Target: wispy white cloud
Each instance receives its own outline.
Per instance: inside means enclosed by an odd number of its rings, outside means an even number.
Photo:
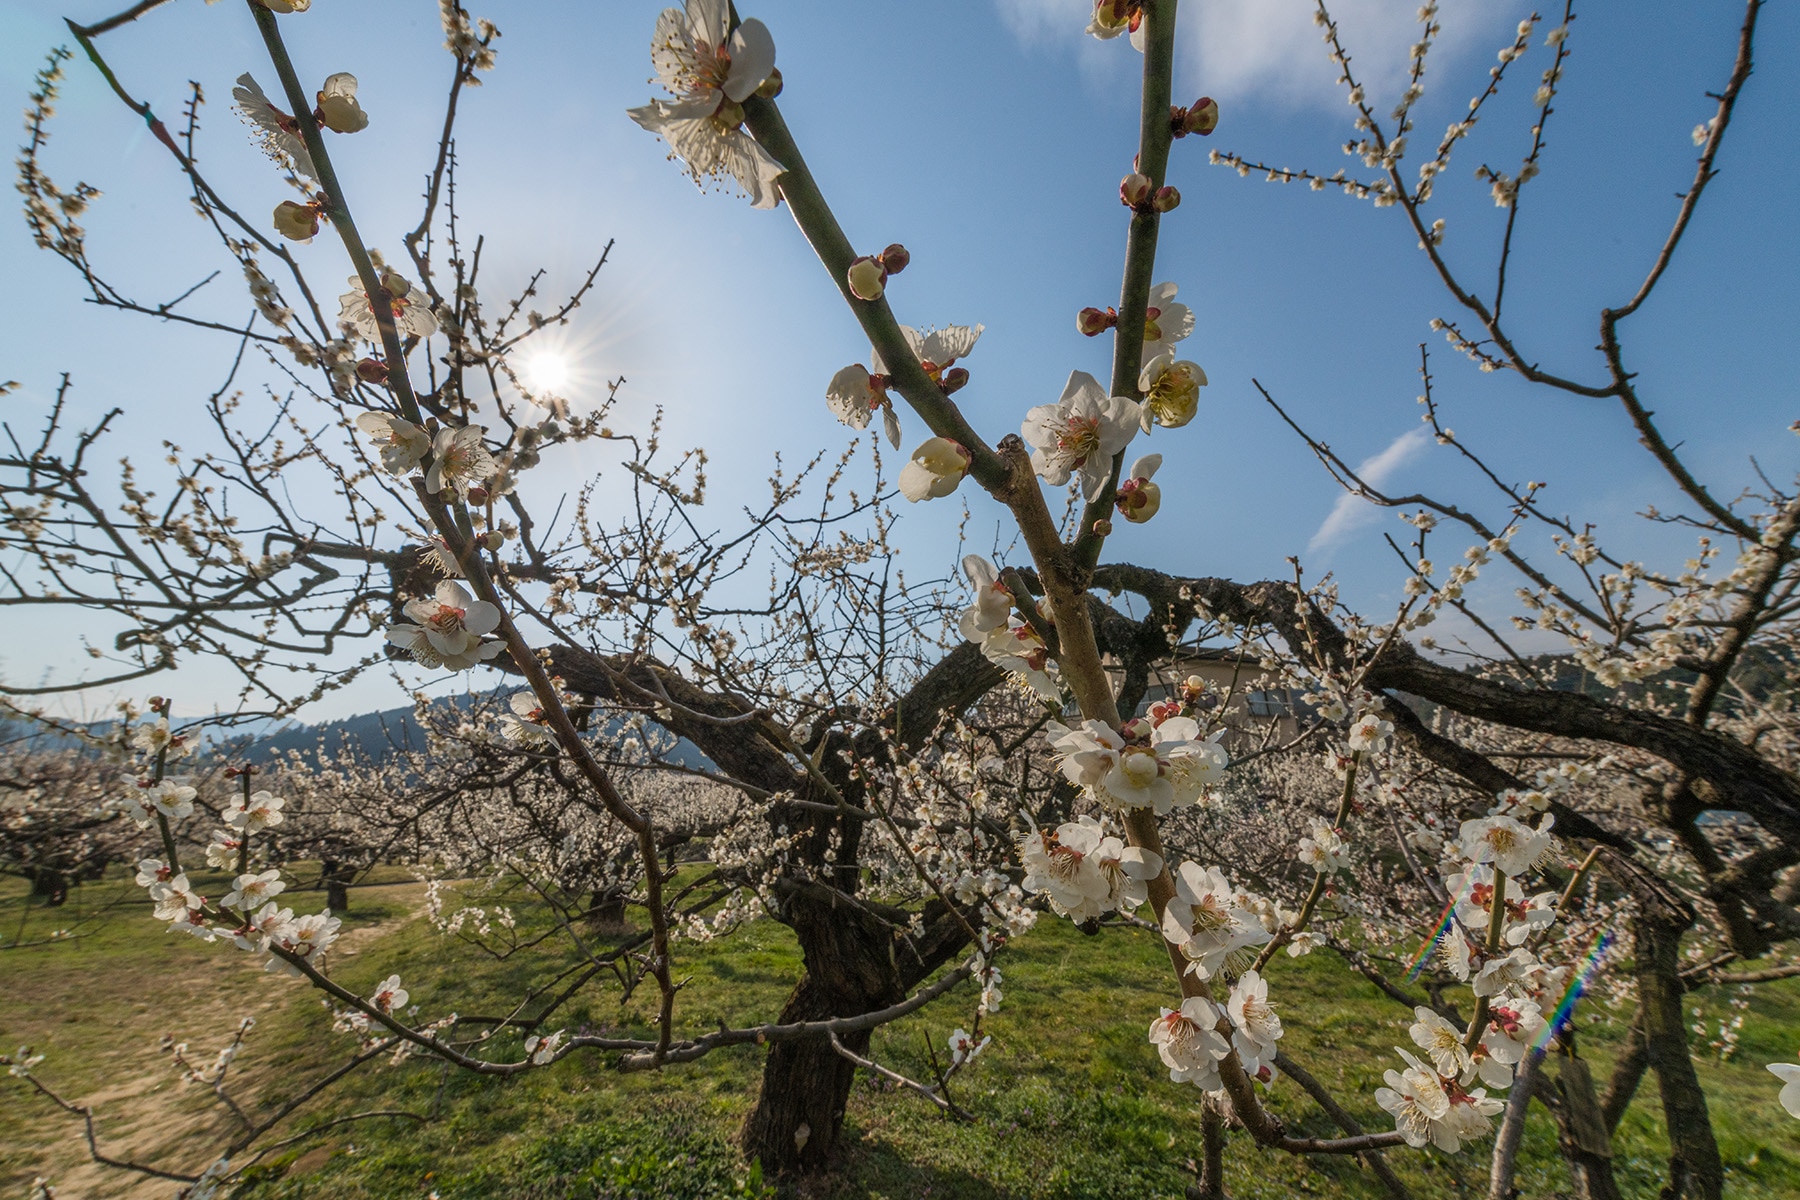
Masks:
[[[1376,521],[1381,509],[1353,493],[1345,492],[1338,500],[1309,542],[1309,550],[1314,552],[1335,547],[1351,533]],[[1424,427],[1416,427],[1398,437],[1380,452],[1357,465],[1356,472],[1371,488],[1383,488],[1401,468],[1418,456],[1430,444],[1431,436]]]
[[[1345,105],[1344,92],[1313,19],[1315,5],[1308,0],[1211,0],[1182,9],[1180,35],[1183,66],[1195,74],[1200,90],[1220,100],[1256,96],[1292,104]],[[1336,0],[1330,6],[1355,71],[1379,109],[1391,105],[1404,85],[1410,46],[1419,38],[1418,4],[1403,0]],[[1503,0],[1439,0],[1441,34],[1428,64],[1427,89],[1446,63],[1472,45],[1486,44],[1529,12],[1529,5]],[[1096,46],[1103,45],[1083,34],[1092,5],[1086,0],[995,0],[1004,22],[1023,43],[1031,45],[1082,40]],[[1110,51],[1129,53],[1122,40],[1103,44]]]

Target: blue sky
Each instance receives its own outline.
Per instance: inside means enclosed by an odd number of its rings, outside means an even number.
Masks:
[[[1165,223],[1157,278],[1178,281],[1200,324],[1184,348],[1211,376],[1198,420],[1155,436],[1165,500],[1157,520],[1117,534],[1108,553],[1198,575],[1284,576],[1287,554],[1341,574],[1348,596],[1378,610],[1402,581],[1380,535],[1405,531],[1393,515],[1335,510],[1341,494],[1255,394],[1253,377],[1349,461],[1388,460],[1390,484],[1491,506],[1450,452],[1418,437],[1417,344],[1430,345],[1447,422],[1509,478],[1547,480],[1550,507],[1582,517],[1633,554],[1686,554],[1631,514],[1673,500],[1615,405],[1536,391],[1508,375],[1479,375],[1427,328],[1449,305],[1397,211],[1207,166],[1213,146],[1286,167],[1349,168],[1350,116],[1303,0],[1192,0],[1183,6],[1176,98],[1213,94],[1223,109],[1217,134],[1176,144],[1171,174],[1185,202]],[[1084,0],[907,0],[905,4],[770,0],[742,7],[775,33],[786,117],[851,239],[871,251],[900,240],[914,257],[889,294],[903,322],[986,324],[962,401],[976,427],[997,440],[1079,368],[1105,376],[1109,347],[1074,332],[1077,309],[1116,302],[1126,215],[1115,194],[1134,150],[1139,55],[1083,37]],[[623,113],[651,96],[648,43],[658,4],[501,0],[473,10],[501,27],[499,66],[466,101],[459,128],[461,220],[485,234],[490,301],[541,265],[568,287],[610,237],[614,256],[569,334],[592,377],[626,376],[619,425],[642,427],[664,405],[672,442],[709,448],[718,524],[762,491],[773,453],[800,459],[847,442],[822,401],[826,380],[867,347],[789,217],[696,188]],[[1693,173],[1692,131],[1729,71],[1741,6],[1656,0],[1581,14],[1542,174],[1526,191],[1506,311],[1518,339],[1546,367],[1598,382],[1597,311],[1635,291]],[[1658,296],[1626,328],[1628,354],[1668,435],[1725,496],[1753,483],[1752,454],[1776,480],[1795,474],[1794,333],[1800,308],[1792,198],[1800,188],[1789,116],[1800,75],[1800,15],[1773,4],[1714,188]],[[0,376],[26,385],[3,405],[14,430],[33,425],[62,370],[73,372],[77,414],[128,409],[120,452],[171,434],[222,379],[231,346],[213,336],[83,304],[74,274],[31,244],[17,215],[0,223]],[[354,71],[373,126],[342,145],[340,166],[368,240],[397,249],[429,161],[450,69],[430,0],[316,0],[310,14],[283,19],[303,75]],[[81,177],[106,192],[88,219],[94,256],[129,292],[165,300],[221,265],[167,155],[79,59],[72,65],[47,165],[65,185]],[[171,120],[192,78],[208,90],[201,164],[247,212],[264,212],[287,194],[228,109],[230,81],[245,69],[273,78],[241,6],[179,0],[102,43],[125,83]],[[1473,285],[1488,291],[1503,215],[1471,172],[1483,160],[1512,172],[1529,143],[1530,91],[1549,58],[1539,36],[1508,97],[1464,146],[1431,207],[1448,222],[1447,252]],[[1430,141],[1472,96],[1528,5],[1444,3],[1445,40],[1431,58],[1415,141]],[[1356,0],[1336,10],[1378,112],[1391,107],[1414,28],[1411,4]],[[0,79],[19,108],[44,50],[69,40],[59,19],[95,20],[113,8],[87,0],[4,0]],[[959,503],[909,507],[896,536],[910,575],[940,575],[952,564]],[[22,682],[70,659],[69,622],[37,620],[10,644],[0,670]],[[193,298],[192,311],[242,321],[249,305],[229,272]],[[342,251],[324,236],[299,252],[325,291],[348,270]],[[991,545],[1001,510],[965,486],[977,545]],[[386,682],[333,700],[326,713],[396,702]]]

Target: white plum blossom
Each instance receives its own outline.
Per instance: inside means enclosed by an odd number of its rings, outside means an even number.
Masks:
[[[972,1060],[993,1040],[991,1035],[985,1036],[977,1041],[973,1035],[958,1026],[947,1039],[953,1065],[959,1065]]]
[[[387,295],[397,333],[402,337],[427,337],[438,330],[438,321],[432,311],[429,297],[424,291],[390,268],[383,271],[379,280],[381,291]],[[352,291],[340,295],[339,323],[348,326],[367,341],[379,341],[381,337],[379,324],[360,276],[354,275],[347,278]]]
[[[1138,742],[1128,742],[1118,755],[1112,767],[1093,788],[1095,795],[1120,808],[1153,808],[1161,814],[1174,806],[1173,786],[1166,777],[1165,766],[1152,746]]]
[[[1502,901],[1505,909],[1503,938],[1507,945],[1517,946],[1555,921],[1557,893],[1543,892],[1526,899],[1521,885],[1513,877],[1507,877]],[[1445,890],[1454,898],[1456,916],[1469,929],[1483,929],[1487,926],[1494,897],[1494,871],[1490,865],[1472,864],[1464,871],[1444,877]]]
[[[271,943],[304,961],[314,963],[327,952],[338,936],[341,921],[325,910],[320,913],[295,918],[283,925]],[[291,965],[278,958],[273,958],[269,965],[271,969],[282,969],[290,973],[297,973]]]
[[[183,757],[191,750],[191,741],[185,737],[173,734],[167,717],[160,717],[156,721],[141,723],[134,732],[132,744],[135,749],[151,757],[164,753],[171,759]]]
[[[1308,930],[1303,930],[1292,935],[1286,947],[1286,952],[1289,957],[1300,957],[1310,954],[1312,950],[1325,943],[1324,936]]]
[[[1099,820],[1085,816],[1047,833],[1035,829],[1021,841],[1021,859],[1027,873],[1022,885],[1027,892],[1047,894],[1054,910],[1079,924],[1118,909],[1137,907],[1147,900],[1147,882],[1161,871],[1161,856],[1139,848],[1125,846],[1119,838],[1106,834]]]
[[[1156,748],[1172,790],[1173,807],[1185,807],[1201,800],[1212,787],[1223,781],[1230,759],[1221,742],[1227,731],[1222,727],[1207,738],[1199,738],[1199,725],[1190,718],[1177,717],[1167,719],[1156,726]]]
[[[1017,616],[1008,618],[1007,623],[988,632],[981,641],[982,655],[1002,668],[1019,676],[1041,696],[1048,700],[1059,700],[1062,693],[1048,671],[1048,651],[1041,637],[1027,622]]]
[[[397,1009],[404,1009],[409,999],[409,993],[402,987],[400,977],[395,973],[379,984],[370,999],[370,1004],[384,1013],[391,1013]]]
[[[399,417],[384,413],[364,412],[355,419],[356,427],[373,439],[377,446],[383,469],[395,476],[407,476],[418,469],[424,457],[432,448],[432,436],[418,425]]]
[[[358,82],[354,74],[339,72],[328,77],[317,97],[317,111],[323,125],[340,134],[356,133],[366,128],[369,122],[368,114],[362,109],[356,97]]]
[[[1385,1073],[1386,1087],[1377,1089],[1375,1096],[1378,1104],[1395,1116],[1397,1130],[1409,1146],[1420,1148],[1434,1142],[1453,1152],[1460,1143],[1446,1122],[1450,1107],[1450,1099],[1438,1074],[1404,1050],[1397,1050],[1408,1066],[1404,1073],[1388,1069]]]
[[[1339,833],[1331,826],[1323,822],[1314,822],[1311,827],[1310,835],[1300,839],[1297,851],[1297,859],[1321,875],[1333,874],[1344,869],[1348,862],[1344,854],[1346,845]]]
[[[1188,305],[1174,301],[1178,288],[1174,282],[1164,282],[1155,285],[1150,291],[1147,305],[1142,364],[1147,364],[1165,353],[1173,357],[1175,344],[1189,336],[1195,328],[1195,317]]]
[[[138,861],[135,881],[138,886],[148,888],[167,883],[172,876],[173,870],[168,864],[159,859],[147,858]]]
[[[1162,454],[1153,454],[1139,457],[1121,478],[1115,498],[1115,506],[1123,517],[1130,523],[1146,523],[1160,510],[1161,497],[1160,487],[1151,480],[1162,463]]]
[[[871,374],[868,368],[860,364],[852,364],[839,370],[829,382],[826,394],[829,409],[840,422],[859,431],[866,428],[875,409],[883,413],[884,433],[896,449],[900,446],[901,432],[893,402],[888,393],[889,377],[884,374]]]
[[[1071,729],[1054,720],[1047,723],[1045,738],[1059,754],[1059,768],[1070,782],[1082,788],[1091,788],[1110,771],[1126,741],[1123,735],[1103,722],[1088,719],[1079,728]]]
[[[1231,1046],[1215,1029],[1222,1015],[1216,1005],[1205,997],[1190,997],[1184,1000],[1179,1010],[1162,1009],[1149,1028],[1149,1041],[1155,1045],[1174,1082],[1192,1083],[1206,1092],[1219,1091],[1224,1087],[1219,1072],[1219,1062],[1230,1054]]]
[[[243,839],[229,830],[214,830],[206,850],[206,861],[209,866],[222,870],[235,869],[243,844]]]
[[[155,904],[153,915],[157,920],[186,923],[190,918],[190,913],[202,909],[205,904],[204,898],[193,891],[185,872],[174,876],[168,883],[152,885],[150,889],[151,898]]]
[[[687,0],[685,10],[666,8],[659,17],[652,41],[652,61],[660,82],[674,97],[673,101],[655,100],[627,113],[641,127],[663,138],[699,183],[729,174],[758,208],[772,208],[780,201],[775,182],[785,169],[743,130],[743,104],[774,72],[775,48],[772,36],[759,19],[746,20],[728,35],[729,0]]]
[[[249,73],[239,76],[233,89],[234,105],[244,119],[255,128],[258,144],[277,165],[316,180],[317,170],[304,143],[299,124],[295,117],[273,104]]]
[[[554,735],[548,724],[546,715],[534,692],[526,690],[512,694],[509,698],[509,712],[501,714],[501,733],[506,740],[517,742],[540,742],[550,740]]]
[[[1185,360],[1177,360],[1172,352],[1164,352],[1146,362],[1139,376],[1138,387],[1144,395],[1141,411],[1141,428],[1147,434],[1155,424],[1168,428],[1181,427],[1190,422],[1197,413],[1199,389],[1209,383],[1204,371],[1198,364]]]
[[[246,950],[267,950],[271,944],[287,938],[294,919],[291,909],[279,908],[275,902],[269,902],[254,915],[248,917],[245,925],[236,932],[234,940],[239,947]]]
[[[999,573],[992,563],[980,556],[971,554],[962,559],[963,570],[975,594],[975,602],[960,615],[958,628],[966,640],[980,642],[991,632],[1006,625],[1013,608],[1013,594],[999,579]]]
[[[1416,1022],[1409,1028],[1410,1036],[1432,1062],[1438,1074],[1444,1077],[1466,1080],[1474,1071],[1474,1059],[1463,1045],[1464,1037],[1463,1031],[1452,1024],[1434,1010],[1424,1006],[1416,1006],[1415,1010]]]
[[[1234,1028],[1232,1043],[1246,1072],[1255,1077],[1266,1067],[1273,1073],[1278,1041],[1283,1033],[1280,1019],[1267,999],[1268,985],[1256,970],[1248,970],[1232,986],[1227,1009]]]
[[[498,627],[502,615],[498,606],[475,599],[453,580],[439,582],[433,599],[408,601],[403,610],[413,623],[397,623],[387,626],[386,639],[410,653],[415,660],[428,667],[443,666],[453,670],[465,670],[504,651],[504,641],[482,641],[483,637]]]
[[[944,497],[956,491],[965,475],[972,460],[968,451],[958,443],[948,438],[932,437],[916,448],[907,464],[903,468],[897,481],[898,490],[910,501]]]
[[[1061,767],[1068,780],[1085,788],[1099,803],[1115,809],[1150,808],[1160,815],[1197,802],[1222,776],[1229,761],[1219,741],[1223,731],[1201,741],[1197,723],[1187,717],[1168,717],[1153,727],[1142,719],[1129,723],[1123,732],[1112,730],[1101,722],[1089,721],[1074,731],[1055,724],[1048,730],[1053,745],[1062,757]]]
[[[247,804],[241,797],[223,813],[223,818],[228,825],[244,834],[254,833],[271,826],[281,824],[285,819],[282,809],[285,801],[266,790],[259,790],[248,797]]]
[[[127,814],[142,827],[151,826],[158,814],[171,821],[184,819],[193,814],[193,802],[198,793],[195,788],[164,779],[140,789],[141,795],[128,797],[123,806]]]
[[[1495,996],[1513,992],[1531,992],[1533,983],[1542,970],[1542,966],[1528,948],[1520,947],[1501,957],[1496,957],[1484,963],[1470,986],[1476,996]]]
[[[1551,851],[1553,839],[1549,831],[1554,818],[1546,817],[1540,829],[1534,829],[1509,816],[1498,815],[1462,822],[1457,841],[1475,863],[1490,863],[1510,877],[1523,876]]]
[[[1094,11],[1086,32],[1097,39],[1110,40],[1128,32],[1131,45],[1140,52],[1144,52],[1145,42],[1144,15],[1141,0],[1094,0]]]
[[[1251,946],[1267,943],[1272,935],[1241,903],[1227,877],[1216,867],[1204,868],[1193,862],[1184,862],[1175,876],[1176,894],[1166,907],[1162,923],[1163,936],[1180,950],[1189,963],[1186,970],[1205,979],[1215,975],[1233,956]]]
[[[1030,408],[1022,427],[1023,439],[1032,447],[1031,458],[1035,470],[1051,486],[1065,485],[1076,472],[1080,475],[1084,498],[1091,501],[1098,497],[1110,477],[1113,460],[1139,431],[1139,403],[1126,397],[1109,396],[1093,376],[1081,371],[1072,372],[1058,403]]]
[[[238,876],[233,884],[233,888],[220,902],[222,907],[241,909],[247,911],[264,902],[269,901],[286,889],[286,884],[280,881],[280,870],[272,869],[259,874],[249,873]]]
[[[1783,1086],[1777,1099],[1790,1115],[1800,1119],[1800,1065],[1780,1063],[1767,1064],[1767,1069],[1783,1082]]]
[[[969,356],[985,327],[979,323],[973,326],[948,325],[942,328],[928,327],[922,331],[902,324],[899,331],[924,372],[933,382],[941,384],[958,359]],[[887,375],[891,373],[878,351],[872,350],[872,368],[877,374]]]
[[[1371,712],[1363,714],[1349,729],[1347,737],[1348,745],[1352,751],[1371,753],[1379,752],[1385,745],[1393,730],[1392,723]]]
[[[1483,1032],[1476,1058],[1480,1079],[1490,1087],[1503,1088],[1511,1085],[1514,1067],[1521,1061],[1547,1023],[1538,1004],[1530,999],[1509,999],[1505,1003],[1490,1005],[1488,1027]]]
[[[531,1062],[536,1065],[545,1065],[554,1060],[565,1038],[565,1031],[558,1030],[544,1037],[532,1036],[525,1039],[524,1048]]]
[[[440,428],[432,444],[433,462],[426,476],[427,491],[436,494],[447,485],[466,494],[469,487],[493,476],[499,468],[484,444],[486,428],[469,425],[455,428],[447,427]]]

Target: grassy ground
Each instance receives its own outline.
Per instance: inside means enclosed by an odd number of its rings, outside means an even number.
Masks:
[[[1166,960],[1150,934],[1120,929],[1085,938],[1065,921],[1044,920],[1005,959],[1006,1005],[987,1025],[996,1042],[959,1081],[958,1099],[979,1119],[953,1124],[917,1098],[860,1081],[851,1102],[842,1169],[797,1191],[805,1200],[1177,1197],[1192,1178],[1183,1163],[1198,1152],[1196,1092],[1167,1082],[1144,1033],[1169,988]],[[355,1112],[402,1109],[431,1119],[384,1118],[339,1125],[265,1159],[239,1194],[261,1200],[637,1197],[676,1200],[770,1194],[732,1149],[733,1132],[754,1099],[763,1052],[743,1047],[656,1075],[618,1076],[592,1057],[513,1080],[480,1079],[419,1061],[372,1065],[284,1125],[282,1137]],[[258,970],[249,956],[164,933],[138,904],[75,941],[0,952],[0,1045],[30,1044],[47,1056],[38,1075],[71,1099],[95,1105],[104,1150],[173,1169],[198,1171],[236,1122],[206,1090],[180,1084],[159,1038],[191,1041],[196,1062],[208,1062],[243,1014],[258,1018],[231,1092],[250,1113],[266,1112],[347,1056],[349,1044],[308,989]],[[1768,1200],[1800,1194],[1800,1126],[1779,1109],[1766,1061],[1793,1061],[1800,1046],[1800,980],[1759,987],[1734,1061],[1699,1063],[1735,1197]],[[362,990],[398,971],[427,1017],[495,1011],[530,976],[523,959],[497,963],[418,919],[422,888],[402,883],[357,891],[333,976]],[[1372,1128],[1391,1127],[1371,1096],[1411,1017],[1322,953],[1272,968],[1287,1034],[1282,1043]],[[57,1111],[16,1080],[0,1079],[0,1196],[21,1196],[35,1174],[50,1175],[63,1197],[168,1197],[173,1187],[85,1165],[79,1120]],[[799,974],[798,953],[785,929],[765,921],[713,946],[684,948],[682,1016],[690,1030],[769,1017]],[[1240,1136],[1229,1145],[1228,1190],[1239,1199],[1382,1195],[1356,1162],[1261,1153]],[[1628,1196],[1655,1196],[1666,1151],[1652,1079],[1621,1126],[1615,1165]],[[924,1073],[925,1047],[971,1019],[967,990],[875,1035],[873,1057],[909,1073]],[[1486,1194],[1481,1149],[1458,1156],[1400,1150],[1388,1158],[1420,1198]],[[1526,1197],[1549,1197],[1568,1187],[1547,1118],[1534,1114],[1519,1180]],[[598,990],[563,1019],[570,1030],[642,1029],[640,1000],[621,1009],[613,992]],[[1620,1029],[1599,1006],[1589,1014],[1582,1045],[1603,1085]],[[1321,1135],[1336,1133],[1291,1083],[1280,1083],[1269,1102],[1294,1128]],[[0,930],[20,929],[22,889],[0,890]],[[71,923],[66,909],[25,913],[26,936]],[[1716,1022],[1727,997],[1698,992],[1691,1001]],[[297,909],[317,908],[318,896],[301,894]],[[84,888],[88,903],[111,884]]]

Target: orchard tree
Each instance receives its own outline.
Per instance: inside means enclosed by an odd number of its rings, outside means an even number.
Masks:
[[[80,219],[96,190],[55,185],[43,160],[62,55],[41,76],[20,171],[37,242],[76,269],[96,303],[216,330],[238,346],[229,377],[201,407],[217,449],[166,448],[174,492],[163,500],[129,462],[111,495],[90,466],[110,419],[71,434],[57,406],[38,441],[0,460],[8,540],[24,557],[6,578],[5,603],[85,607],[121,622],[104,671],[14,693],[135,683],[213,657],[239,673],[242,712],[291,712],[392,656],[434,672],[506,672],[524,686],[393,773],[293,763],[293,781],[362,835],[474,840],[467,862],[535,893],[596,978],[656,995],[644,1037],[566,1036],[543,1005],[516,1057],[500,1056],[459,1022],[344,989],[326,969],[338,919],[281,907],[292,858],[253,788],[220,811],[237,837],[230,894],[198,895],[179,826],[200,799],[165,723],[123,808],[161,847],[139,871],[163,920],[204,939],[262,955],[324,992],[362,1036],[486,1075],[510,1076],[597,1052],[627,1070],[668,1068],[731,1045],[768,1044],[762,1091],[742,1133],[744,1153],[781,1172],[830,1164],[856,1069],[876,1071],[958,1116],[950,1081],[984,1045],[981,1019],[1003,1001],[998,955],[1043,910],[1079,923],[1145,921],[1163,936],[1172,972],[1163,1004],[1146,1003],[1146,1067],[1192,1087],[1203,1152],[1193,1195],[1219,1197],[1232,1141],[1288,1154],[1355,1154],[1393,1195],[1406,1194],[1384,1150],[1489,1151],[1493,1196],[1508,1197],[1528,1104],[1550,1107],[1579,1194],[1616,1196],[1607,1140],[1647,1070],[1655,1072],[1671,1151],[1668,1194],[1720,1197],[1724,1175],[1681,1008],[1685,989],[1724,977],[1751,983],[1793,973],[1775,954],[1800,931],[1790,875],[1800,859],[1800,786],[1790,685],[1800,503],[1791,484],[1722,500],[1662,433],[1624,340],[1695,221],[1750,75],[1761,3],[1751,0],[1688,187],[1639,289],[1599,315],[1600,357],[1591,380],[1545,372],[1501,315],[1519,208],[1540,172],[1575,29],[1573,8],[1520,22],[1465,114],[1408,154],[1440,13],[1426,3],[1400,104],[1377,112],[1325,5],[1316,17],[1352,108],[1357,172],[1290,171],[1225,151],[1214,162],[1399,210],[1454,306],[1436,327],[1479,367],[1582,398],[1612,401],[1689,507],[1649,518],[1700,543],[1656,564],[1619,555],[1449,428],[1426,351],[1419,361],[1428,426],[1495,494],[1480,508],[1382,490],[1296,422],[1296,433],[1346,489],[1408,515],[1404,600],[1392,613],[1361,613],[1298,564],[1264,581],[1194,576],[1108,556],[1114,522],[1164,521],[1157,471],[1183,457],[1208,377],[1185,353],[1196,297],[1157,275],[1161,225],[1184,217],[1167,165],[1221,123],[1219,105],[1172,94],[1175,0],[1097,0],[1088,32],[1144,60],[1138,142],[1118,184],[1126,240],[1120,297],[1075,314],[1080,333],[1112,339],[1108,379],[1073,370],[1060,397],[1017,401],[1020,428],[978,429],[959,404],[983,327],[901,324],[905,245],[845,234],[783,113],[774,32],[721,0],[692,0],[656,19],[650,61],[668,95],[629,112],[697,179],[789,211],[870,344],[821,388],[831,413],[869,438],[772,481],[768,505],[730,534],[702,522],[706,459],[610,428],[611,398],[583,416],[521,375],[518,348],[575,311],[606,259],[548,317],[483,298],[480,255],[455,220],[456,104],[495,60],[496,29],[446,0],[442,16],[455,71],[419,223],[388,258],[365,242],[331,158],[335,138],[381,136],[355,77],[289,55],[287,23],[339,19],[292,0],[245,0],[269,61],[240,77],[233,101],[296,194],[266,218],[242,215],[195,164],[199,91],[173,131],[108,67],[99,42],[158,6],[154,0],[73,32],[83,51],[178,164],[258,310],[249,326],[128,296],[90,256]],[[1367,1048],[1387,1082],[1370,1097],[1337,1097],[1282,1047],[1281,966],[1322,947],[1412,1012],[1411,1049]],[[775,1020],[753,1028],[687,1032],[677,1015],[679,946],[760,912],[793,928],[806,971]],[[1479,169],[1505,230],[1490,292],[1448,256],[1433,193],[1523,71],[1538,70],[1527,148],[1518,170]],[[962,597],[898,573],[892,503],[928,503],[978,488],[1003,512],[1014,562],[966,555]],[[957,990],[980,992],[933,1081],[909,1080],[868,1057],[870,1031]],[[566,524],[533,471],[576,442],[623,449],[627,503],[582,491]],[[1579,1003],[1597,988],[1635,1007],[1631,1039],[1602,1098],[1578,1050]],[[622,779],[701,772],[738,799],[677,821]],[[628,898],[649,929],[608,958],[583,935],[581,903],[596,891]],[[355,272],[332,315],[304,268],[321,236],[342,244]],[[1244,692],[1303,696],[1292,737],[1241,729]],[[1342,1134],[1296,1134],[1264,1101],[1291,1080]],[[1491,644],[1458,663],[1422,631],[1449,612]],[[664,859],[689,826],[708,841],[705,883],[681,883]],[[1521,577],[1521,612],[1481,611],[1471,587],[1491,572]],[[280,398],[248,401],[236,380],[255,357],[287,376]],[[1223,687],[1188,669],[1203,647],[1228,647],[1238,669]],[[651,727],[699,746],[709,766],[677,764],[645,736]],[[336,673],[319,662],[373,638],[386,644]],[[1559,639],[1561,655],[1503,633],[1508,620]],[[487,908],[452,927],[495,937]],[[881,442],[907,455],[890,491]],[[744,601],[749,571],[769,573],[767,597]]]

